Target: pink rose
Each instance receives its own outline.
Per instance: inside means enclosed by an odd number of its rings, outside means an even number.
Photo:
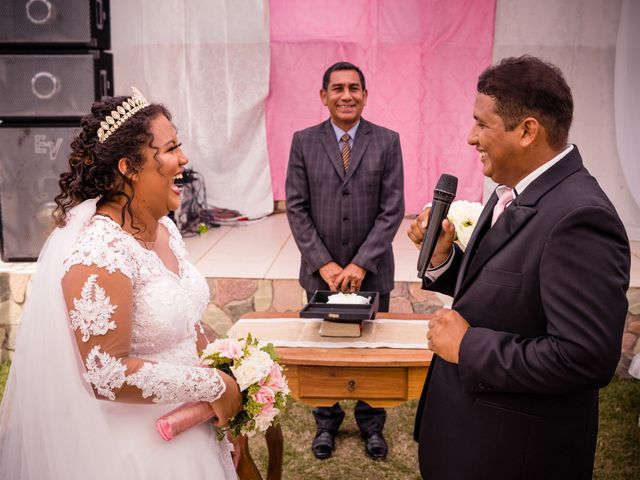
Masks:
[[[270,388],[263,385],[258,392],[254,393],[252,396],[255,401],[263,406],[263,410],[268,407],[272,408],[275,401],[275,395],[274,391]]]
[[[285,395],[288,395],[290,392],[286,379],[283,374],[283,369],[278,363],[274,363],[270,370],[269,375],[259,384],[270,388],[276,392],[281,392]]]
[[[259,384],[271,388],[277,391],[281,391],[285,386],[285,382],[284,378],[282,374],[282,368],[279,364],[275,363],[272,366],[268,376]]]
[[[220,356],[232,359],[237,359],[242,357],[243,353],[243,348],[235,339],[224,338],[226,339],[218,339],[205,347],[202,356],[205,357],[219,352]]]

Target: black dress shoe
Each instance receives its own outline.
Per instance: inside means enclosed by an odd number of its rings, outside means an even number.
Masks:
[[[319,428],[312,443],[312,449],[314,454],[316,458],[321,459],[325,459],[329,458],[332,454],[334,447],[334,435],[330,432],[326,430],[320,430]]]
[[[375,460],[382,460],[386,458],[388,451],[388,447],[386,442],[381,432],[372,432],[367,434],[363,434],[364,442],[365,440],[366,451],[369,457]]]

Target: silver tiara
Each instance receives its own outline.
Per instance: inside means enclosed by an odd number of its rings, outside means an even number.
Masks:
[[[97,132],[98,141],[103,144],[112,134],[130,118],[138,112],[150,105],[149,103],[138,89],[132,86],[132,96],[127,99],[107,116],[100,123],[100,127]]]

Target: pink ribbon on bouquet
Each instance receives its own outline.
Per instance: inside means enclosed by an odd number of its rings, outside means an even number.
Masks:
[[[213,408],[208,402],[200,401],[195,402],[189,402],[180,406],[159,418],[156,423],[157,430],[164,440],[169,441],[179,434],[192,427],[211,419],[215,416]]]

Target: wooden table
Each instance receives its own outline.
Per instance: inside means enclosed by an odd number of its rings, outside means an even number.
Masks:
[[[283,347],[276,347],[281,363],[287,367],[286,374],[293,397],[298,401],[314,406],[331,406],[337,401],[347,399],[357,399],[365,401],[375,407],[383,407],[394,406],[419,397],[433,353],[424,349]],[[298,313],[277,313],[257,312],[244,315],[241,318],[298,318]],[[379,313],[376,318],[385,319],[406,319],[428,320],[432,315]],[[414,340],[418,342],[422,340],[426,343],[426,338]]]
[[[330,406],[340,400],[349,399],[363,400],[375,407],[385,407],[394,406],[419,397],[433,353],[425,349],[357,348],[276,347],[280,363],[286,367],[286,375],[292,395],[296,400],[314,406]],[[266,437],[269,461],[266,480],[278,480],[282,479],[283,438],[280,426],[269,428]],[[262,478],[250,454],[245,437],[238,446],[241,451],[238,473],[240,480],[257,480]],[[299,318],[298,313],[255,312],[243,315],[242,319],[259,318]],[[378,313],[378,319],[428,320],[432,315]],[[426,338],[414,340],[426,342]]]

